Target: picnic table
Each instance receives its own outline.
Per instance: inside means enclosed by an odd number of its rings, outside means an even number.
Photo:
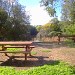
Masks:
[[[27,60],[27,54],[30,54],[31,56],[30,52],[32,48],[33,48],[35,47],[30,45],[32,45],[32,41],[0,41],[0,46],[2,46],[2,51],[1,49],[0,53],[4,53],[7,57],[8,56],[7,53],[24,53],[25,55],[25,60]],[[15,52],[11,51],[6,51],[7,48],[25,48],[25,51],[13,51]],[[8,47],[8,45],[9,45],[9,46]]]

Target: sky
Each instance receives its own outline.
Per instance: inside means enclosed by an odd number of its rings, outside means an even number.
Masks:
[[[19,0],[19,4],[20,3],[25,6],[26,6],[26,11],[28,11],[31,16],[30,18],[31,20],[30,21],[31,25],[43,25],[49,22],[49,21],[53,18],[49,16],[47,12],[44,8],[45,7],[40,7],[40,0]],[[58,19],[60,19],[60,14],[58,13],[56,14],[59,14]]]

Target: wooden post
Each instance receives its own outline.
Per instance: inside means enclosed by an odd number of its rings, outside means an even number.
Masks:
[[[58,45],[60,42],[60,35],[58,35]]]

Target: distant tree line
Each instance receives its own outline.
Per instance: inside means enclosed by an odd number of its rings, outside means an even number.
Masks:
[[[31,40],[31,38],[35,36],[37,33],[36,28],[35,27],[30,25],[30,15],[28,15],[26,11],[24,6],[22,6],[19,2],[18,4],[18,0],[0,0],[0,40],[15,40],[13,41],[20,40]]]

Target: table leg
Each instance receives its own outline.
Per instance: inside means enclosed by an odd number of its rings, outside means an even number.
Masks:
[[[27,54],[25,52],[25,62],[27,59]],[[28,49],[28,45],[26,45],[26,52]]]
[[[2,50],[6,50],[4,48],[4,45],[2,45]]]
[[[6,49],[3,44],[2,46],[2,50],[5,51]],[[7,55],[8,57],[7,53],[4,53],[6,57]]]
[[[25,62],[27,59],[27,54],[25,54]]]

